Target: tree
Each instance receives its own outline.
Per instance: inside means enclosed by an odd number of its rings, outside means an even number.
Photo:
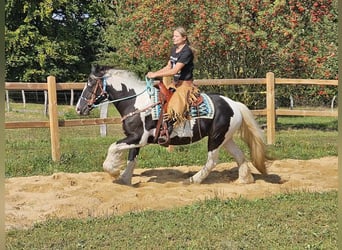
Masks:
[[[114,17],[114,21],[109,24],[104,35],[106,42],[116,49],[110,53],[103,55],[112,63],[132,68],[139,68],[135,71],[140,72],[164,64],[167,58],[171,45],[172,30],[179,25],[185,26],[188,30],[194,47],[198,50],[199,54],[196,73],[198,77],[229,77],[233,78],[250,77],[263,77],[267,71],[275,71],[283,77],[316,77],[323,78],[329,75],[323,68],[328,67],[333,69],[329,77],[334,79],[337,73],[336,60],[337,41],[336,37],[337,21],[337,1],[329,0],[270,0],[266,1],[254,0],[248,2],[241,0],[222,1],[218,0],[210,1],[199,0],[181,1],[172,1],[139,0],[135,1],[114,1],[113,5],[119,14]],[[322,60],[327,63],[327,59],[331,61],[330,66],[319,64]]]
[[[103,52],[101,61],[129,69],[136,72],[142,77],[150,70],[155,70],[166,64],[171,46],[172,29],[180,25],[188,29],[191,42],[198,52],[195,74],[195,78],[244,78],[265,77],[266,72],[273,71],[279,77],[336,79],[338,70],[337,63],[337,0],[254,0],[250,1],[238,0],[217,0],[209,1],[199,0],[177,1],[169,0],[165,1],[147,0],[125,1],[116,0],[112,5],[117,14],[113,19],[108,19],[108,24],[104,38],[107,44],[114,49],[110,52]],[[213,89],[233,97],[234,93],[259,92],[260,86],[244,87],[215,87]]]
[[[89,73],[90,65],[96,58],[98,52],[102,45],[99,34],[104,25],[102,19],[103,6],[101,1],[77,0],[72,1],[60,0],[36,0],[30,1],[8,0],[6,3],[5,41],[6,61],[6,81],[45,81],[48,75],[55,75],[59,81],[65,81],[82,80]]]
[[[199,0],[176,1],[172,0],[159,1],[155,0],[38,0],[29,1],[8,0],[6,4],[6,79],[10,81],[45,81],[47,75],[56,75],[59,81],[82,80],[89,72],[90,64],[95,62],[125,68],[135,72],[142,77],[149,71],[158,69],[166,64],[171,47],[172,30],[178,26],[183,26],[188,30],[190,39],[197,55],[195,74],[195,78],[247,78],[264,77],[267,71],[273,71],[277,77],[306,78],[337,79],[337,0],[215,0],[211,1]],[[214,87],[213,89],[234,98],[234,93],[259,92],[260,86],[243,87]],[[317,92],[315,88],[310,92]],[[331,94],[336,94],[336,89]]]

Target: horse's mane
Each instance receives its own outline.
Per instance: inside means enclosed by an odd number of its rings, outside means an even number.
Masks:
[[[90,77],[98,78],[107,77],[111,77],[115,78],[126,79],[131,82],[139,82],[141,81],[137,75],[133,72],[123,69],[116,68],[112,66],[104,65],[94,65],[96,66],[92,66],[91,70]]]
[[[119,84],[124,83],[131,88],[140,88],[145,86],[139,77],[133,72],[129,71],[125,69],[121,69],[110,66],[98,66],[98,65],[92,67],[91,76],[100,77],[100,78],[105,77],[107,77],[109,82],[113,84]]]
[[[121,78],[131,78],[129,79],[140,81],[140,80],[137,75],[133,72],[124,69],[120,69],[110,68],[106,73],[105,75],[107,75],[107,74],[114,77],[117,76]]]

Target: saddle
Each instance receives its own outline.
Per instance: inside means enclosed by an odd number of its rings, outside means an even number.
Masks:
[[[160,81],[157,85],[153,86],[159,89],[158,100],[161,106],[158,119],[155,135],[155,142],[157,141],[158,137],[163,136],[167,137],[166,138],[166,143],[160,144],[164,146],[169,146],[170,136],[167,121],[167,117],[164,116],[167,115],[167,109],[169,101],[171,98],[176,89],[172,87],[167,88],[163,82],[164,81]],[[190,104],[192,112],[189,109],[189,115],[191,116],[193,112],[194,108],[195,109],[199,110],[198,107],[202,102],[203,104],[203,97],[204,96],[200,95]]]

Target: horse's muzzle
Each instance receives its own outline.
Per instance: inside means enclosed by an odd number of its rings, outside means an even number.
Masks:
[[[89,112],[94,108],[91,106],[84,106],[83,110],[81,107],[76,107],[76,111],[78,115],[85,115],[85,116],[89,115]]]

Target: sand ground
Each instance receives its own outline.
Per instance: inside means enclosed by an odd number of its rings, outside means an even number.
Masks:
[[[338,189],[338,161],[337,157],[326,157],[321,159],[303,160],[277,160],[270,163],[268,167],[269,175],[264,177],[254,170],[255,183],[245,185],[234,182],[238,176],[236,163],[220,163],[201,185],[184,185],[183,181],[199,170],[201,166],[181,166],[170,168],[144,169],[135,169],[132,186],[125,186],[114,183],[112,178],[105,172],[79,173],[58,173],[48,176],[40,176],[9,178],[5,180],[5,221],[6,229],[17,228],[28,228],[37,222],[45,221],[49,218],[81,218],[122,214],[131,211],[140,211],[148,209],[166,209],[190,204],[197,201],[216,197],[224,199],[230,198],[243,197],[250,199],[266,197],[274,194],[292,192],[297,190],[318,192]]]

